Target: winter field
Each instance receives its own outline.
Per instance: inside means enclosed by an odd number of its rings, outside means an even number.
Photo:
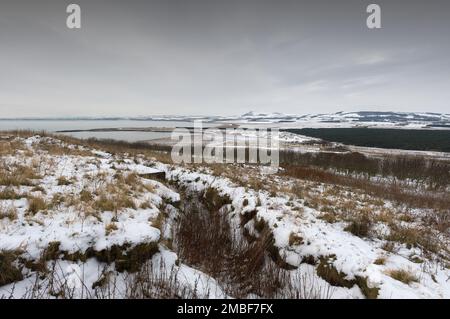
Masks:
[[[277,174],[269,174],[264,166],[240,164],[194,164],[174,165],[164,147],[157,148],[147,144],[75,139],[71,137],[21,132],[0,132],[0,298],[291,298],[302,299],[325,298],[450,298],[450,162],[446,153],[399,152],[344,147],[290,134],[282,136],[287,147],[280,154],[280,168]]]

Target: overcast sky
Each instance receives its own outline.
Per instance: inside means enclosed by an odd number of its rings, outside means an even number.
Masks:
[[[100,0],[0,1],[0,117],[88,115],[108,115],[205,114],[238,115],[251,110],[263,112],[281,112],[299,114],[356,110],[424,111],[450,113],[450,0],[371,0],[322,0],[306,1],[296,0],[250,1],[216,0],[106,1]],[[382,9],[382,30],[369,30],[366,26],[366,6],[371,3],[379,3]],[[71,3],[80,4],[82,11],[82,29],[76,31],[66,28],[66,6]]]

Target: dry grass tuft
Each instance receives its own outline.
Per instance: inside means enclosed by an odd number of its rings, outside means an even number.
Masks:
[[[295,246],[302,245],[303,243],[303,239],[300,235],[293,233],[291,233],[289,237],[289,246]]]
[[[80,192],[79,197],[80,201],[84,203],[86,203],[92,201],[94,197],[92,193],[86,189],[84,189]]]
[[[132,197],[127,194],[123,193],[111,193],[113,194],[102,193],[94,202],[94,208],[99,211],[109,211],[117,213],[119,211],[125,208],[129,208],[136,209],[136,205]]]
[[[408,271],[400,269],[398,270],[388,270],[386,273],[391,277],[408,285],[413,282],[417,282],[419,281],[417,277],[409,271]]]
[[[13,206],[8,207],[8,208],[0,206],[0,220],[4,219],[8,219],[11,221],[17,220],[18,216],[17,209]]]
[[[29,207],[28,208],[28,212],[34,215],[41,211],[48,209],[48,205],[45,200],[41,197],[29,196],[28,199],[28,203]]]
[[[117,230],[118,230],[118,229],[117,225],[113,222],[111,223],[109,223],[105,225],[105,233],[107,236],[111,234],[113,232]]]
[[[8,251],[0,251],[0,287],[23,279],[23,276],[20,270],[14,265],[14,261],[16,260],[17,256],[16,252]]]
[[[386,257],[384,256],[380,256],[382,257],[378,257],[374,262],[375,265],[385,265],[386,261]]]
[[[369,214],[361,214],[351,221],[350,225],[347,226],[344,230],[349,232],[356,236],[361,237],[367,237],[369,234],[371,227],[372,223],[372,219],[369,216]]]
[[[448,249],[440,244],[439,239],[434,236],[432,231],[428,228],[422,227],[407,227],[401,226],[394,224],[390,224],[390,233],[386,240],[394,241],[405,244],[409,248],[416,247],[420,247],[429,252],[439,253],[443,249]]]
[[[41,178],[34,169],[26,166],[18,165],[10,167],[3,164],[0,168],[0,185],[9,186],[33,186],[32,180],[39,179]]]
[[[65,176],[61,176],[57,178],[57,185],[60,186],[64,186],[71,185],[72,183],[72,181],[68,180]]]
[[[149,201],[146,201],[142,202],[139,206],[140,209],[150,209],[152,206],[150,202]]]
[[[332,256],[321,257],[319,264],[316,269],[318,275],[323,279],[333,286],[343,287],[350,288],[354,286],[355,282],[351,280],[346,279],[346,274],[337,270],[332,263],[335,259],[335,255],[330,255]]]
[[[205,205],[207,205],[209,210],[213,211],[217,211],[218,210],[225,205],[230,204],[232,202],[228,195],[220,195],[219,191],[216,189],[212,187],[208,187],[205,192],[204,195],[204,199]]]
[[[152,226],[161,230],[162,230],[165,220],[165,216],[163,212],[160,212],[155,219],[151,220],[151,224]]]
[[[0,190],[0,200],[17,200],[25,196],[23,196],[17,193],[14,189],[7,187],[8,188],[4,188],[1,192]]]

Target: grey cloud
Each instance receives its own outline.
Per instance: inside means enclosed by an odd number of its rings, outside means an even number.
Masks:
[[[370,31],[365,26],[365,6],[372,2],[361,0],[331,1],[257,0],[226,1],[208,0],[113,1],[97,0],[78,0],[83,12],[82,29],[74,32],[65,28],[65,8],[69,1],[19,1],[0,3],[0,117],[16,116],[87,115],[213,114],[237,114],[248,110],[302,113],[366,109],[448,112],[450,57],[450,3],[446,1],[375,1],[382,6],[383,30]]]

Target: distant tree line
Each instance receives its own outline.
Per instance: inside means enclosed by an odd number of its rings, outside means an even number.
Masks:
[[[286,131],[293,133],[322,139],[328,141],[352,145],[370,147],[374,147],[394,149],[433,151],[450,152],[450,130],[430,130],[400,129],[384,129],[362,128],[320,128],[316,129],[308,128],[302,129],[287,129]]]

